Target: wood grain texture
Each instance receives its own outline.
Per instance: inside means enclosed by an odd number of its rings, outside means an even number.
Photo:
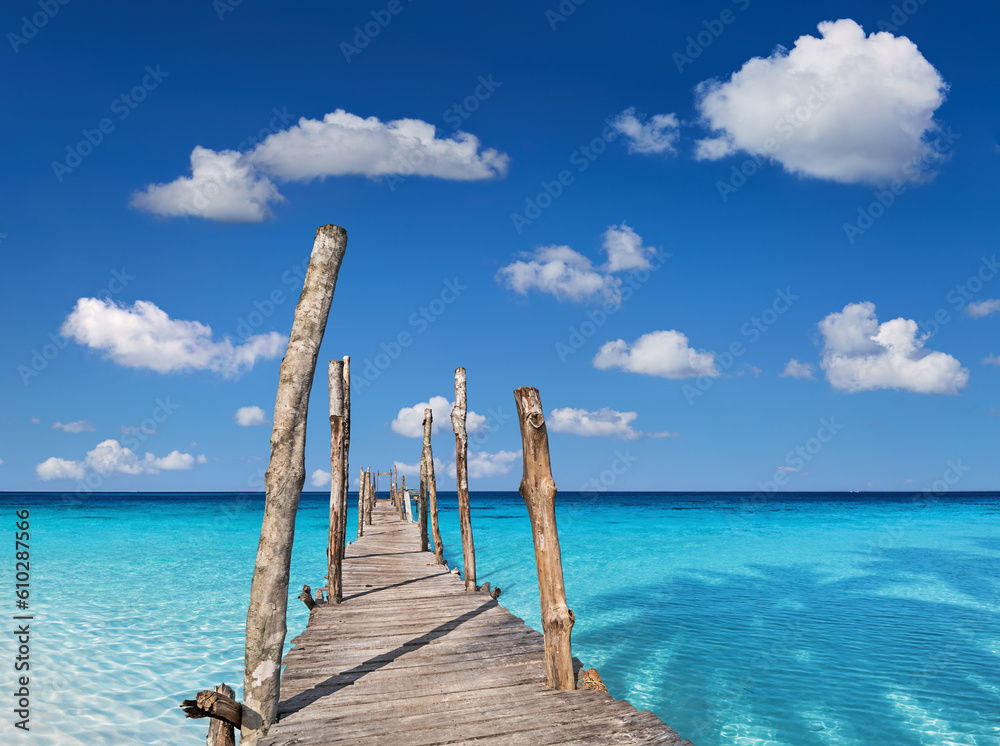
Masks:
[[[546,687],[544,638],[485,593],[466,593],[463,581],[435,562],[433,553],[418,550],[419,525],[399,520],[396,509],[385,500],[376,503],[372,522],[363,539],[348,546],[343,571],[344,603],[318,606],[284,661],[278,721],[259,742],[260,746],[309,746],[323,744],[365,744],[393,746],[431,746],[441,744],[473,744],[540,746],[550,744],[661,744],[669,746],[692,746],[653,714],[589,689],[556,690]]]

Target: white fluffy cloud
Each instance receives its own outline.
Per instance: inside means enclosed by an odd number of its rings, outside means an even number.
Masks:
[[[209,370],[217,372],[228,378],[236,377],[253,366],[258,360],[281,357],[287,339],[276,332],[251,336],[241,345],[235,345],[228,337],[220,342],[213,342],[211,327],[198,322],[171,319],[168,314],[149,301],[136,301],[132,307],[117,305],[113,301],[94,298],[81,298],[62,326],[61,333],[90,348],[103,351],[108,358],[125,367],[144,368],[163,373],[194,370]]]
[[[57,422],[52,425],[52,429],[59,429],[69,433],[93,432],[95,429],[92,424],[85,420],[79,420],[73,422],[65,423]]]
[[[626,440],[635,440],[645,437],[657,438],[672,437],[675,433],[665,432],[647,433],[641,430],[637,430],[631,425],[638,416],[637,412],[620,412],[607,407],[594,411],[566,407],[552,410],[546,421],[547,426],[550,431],[589,437],[613,437]]]
[[[495,278],[502,285],[524,296],[531,290],[552,294],[560,301],[582,301],[595,298],[603,298],[617,302],[620,295],[617,279],[597,270],[589,259],[568,246],[552,246],[539,247],[532,253],[523,253],[521,259],[501,268]]]
[[[603,370],[617,368],[625,371],[674,379],[702,376],[716,377],[720,375],[715,366],[713,353],[696,350],[689,345],[689,340],[683,333],[673,330],[646,333],[631,344],[622,339],[605,342],[593,360],[594,367]]]
[[[149,185],[145,190],[136,192],[130,202],[131,206],[165,217],[195,216],[217,221],[235,223],[260,222],[271,216],[270,203],[285,201],[275,185],[265,176],[261,175],[239,152],[228,150],[218,152],[198,146],[191,152],[191,177],[182,176],[169,183]]]
[[[490,453],[482,451],[469,452],[468,463],[469,475],[471,479],[492,477],[509,473],[514,466],[522,457],[522,452],[502,450],[496,453]],[[455,468],[453,464],[449,468],[453,477],[456,473]]]
[[[635,107],[628,107],[611,122],[611,127],[626,138],[629,152],[641,154],[676,154],[676,144],[680,136],[678,120],[676,114],[658,114],[645,121],[643,117],[636,115]]]
[[[409,482],[408,489],[414,492],[419,491],[420,481],[420,462],[406,463],[399,461],[394,461],[394,466],[400,475],[404,475]],[[439,458],[435,457],[434,460],[436,482],[440,480],[442,474],[450,473],[454,478],[454,463],[447,464]]]
[[[923,349],[927,335],[918,337],[918,324],[912,320],[898,318],[879,324],[873,302],[847,304],[842,311],[831,314],[818,324],[824,343],[821,366],[826,372],[827,379],[835,389],[851,392],[895,388],[920,393],[955,394],[967,385],[969,373],[952,355]]]
[[[442,396],[432,396],[428,402],[422,402],[410,407],[405,407],[400,409],[397,416],[391,423],[391,429],[398,434],[411,438],[423,438],[423,423],[425,410],[431,407],[433,416],[432,429],[432,435],[444,429],[451,431],[452,427],[450,418],[454,403]],[[473,433],[483,429],[488,429],[486,425],[486,417],[468,409],[466,420],[466,428],[468,433]]]
[[[256,405],[252,406],[244,406],[238,408],[232,419],[240,426],[244,427],[263,426],[268,424],[269,420],[263,409]]]
[[[52,457],[36,466],[36,475],[43,481],[58,479],[83,479],[89,470],[103,476],[118,474],[134,475],[147,474],[156,474],[162,471],[190,470],[197,464],[203,464],[208,461],[204,455],[195,456],[175,450],[160,459],[148,452],[141,458],[130,449],[121,445],[117,440],[109,439],[100,443],[92,450],[87,452],[83,460],[73,461]]]
[[[785,377],[803,379],[813,379],[813,366],[809,363],[803,363],[792,357],[787,364],[786,367],[779,377]]]
[[[717,134],[700,142],[697,157],[715,160],[738,150],[780,162],[788,172],[840,182],[884,183],[894,179],[926,179],[925,169],[942,158],[928,143],[928,137],[939,129],[932,116],[944,101],[948,85],[908,38],[881,32],[867,35],[853,19],[819,23],[820,38],[801,36],[790,51],[780,46],[769,58],[752,58],[726,81],[704,81],[697,87],[697,105],[704,123]]]
[[[329,470],[318,469],[313,471],[310,477],[310,485],[317,488],[327,488],[331,486],[332,481],[332,477]]]
[[[983,363],[990,364],[1000,366],[1000,356],[994,355],[990,355],[984,359]]]
[[[650,260],[656,255],[656,248],[649,246],[643,246],[641,237],[629,226],[624,222],[618,226],[611,226],[604,232],[602,249],[607,254],[608,260],[603,269],[609,273],[649,269],[653,266]]]
[[[86,474],[84,466],[81,462],[67,460],[55,457],[51,457],[36,466],[35,470],[39,479],[43,481],[48,481],[56,479],[82,479]]]
[[[363,118],[339,109],[318,120],[302,118],[295,125],[271,135],[246,154],[231,150],[216,151],[196,146],[191,155],[191,176],[182,176],[167,184],[153,184],[133,195],[132,206],[166,217],[191,216],[226,222],[259,222],[270,216],[270,205],[284,200],[271,178],[283,181],[304,181],[331,176],[360,175],[374,178],[389,175],[417,175],[464,181],[492,179],[506,174],[510,157],[493,149],[482,149],[476,136],[460,131],[448,138],[437,138],[434,125],[413,118],[383,122],[374,117]]]
[[[989,299],[987,300],[971,302],[966,308],[966,313],[973,318],[981,318],[989,316],[1000,311],[1000,299]]]
[[[560,301],[583,302],[597,299],[619,304],[621,297],[621,280],[613,275],[618,272],[651,269],[651,260],[657,253],[655,248],[642,245],[643,238],[624,222],[620,225],[610,226],[603,235],[602,250],[608,258],[604,266],[596,267],[589,258],[567,246],[546,246],[522,254],[521,258],[497,271],[496,280],[502,285],[523,296],[532,290],[550,294]]]

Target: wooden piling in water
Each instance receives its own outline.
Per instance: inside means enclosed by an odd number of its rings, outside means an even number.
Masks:
[[[451,416],[452,425],[456,440],[456,468],[457,490],[460,526],[463,548],[463,559],[465,570],[465,587],[467,591],[476,591],[476,565],[468,486],[468,443],[466,426],[467,412],[467,400],[466,371],[462,366],[455,370],[455,402]]]
[[[573,613],[567,606],[555,512],[555,500],[557,489],[552,475],[546,427],[538,390],[530,387],[517,388],[514,393],[520,424],[523,449],[523,474],[520,491],[528,510],[534,541],[540,596],[545,651],[546,679],[548,687],[559,689],[576,689],[571,648],[571,631],[575,621]]]
[[[308,403],[319,349],[325,330],[339,270],[346,251],[347,233],[340,226],[326,225],[317,229],[302,292],[296,308],[286,353],[280,368],[274,415],[269,466],[265,476],[266,502],[251,589],[246,628],[244,687],[243,746],[254,746],[258,737],[275,721],[280,692],[280,663],[287,627],[286,617],[289,575],[295,517],[305,477],[305,439]]]
[[[331,485],[329,519],[329,538],[327,552],[328,563],[327,572],[329,598],[332,603],[339,604],[342,600],[342,562],[344,554],[345,529],[347,465],[346,450],[347,427],[345,414],[344,361],[329,361],[330,416],[331,436]]]
[[[422,454],[420,461],[420,480],[418,496],[418,517],[419,539],[419,549],[423,552],[428,551],[427,491],[426,486],[426,468],[424,459]],[[425,438],[427,437],[425,428]]]
[[[351,385],[350,364],[350,356],[346,354],[343,358],[343,398],[344,436],[343,465],[343,490],[340,515],[341,521],[339,551],[339,557],[342,576],[342,570],[346,549],[347,519],[349,491],[349,460],[351,429],[351,404],[350,389]],[[336,602],[339,603],[342,598],[342,593]]]
[[[424,448],[422,459],[424,464],[428,510],[434,546],[435,559],[437,564],[444,564],[443,553],[443,546],[439,528],[437,506],[436,483],[431,438],[433,415],[431,408],[426,408],[424,422]]]
[[[234,729],[240,727],[243,715],[243,706],[234,699],[235,694],[232,688],[224,683],[215,687],[213,691],[206,690],[199,692],[194,700],[185,700],[180,704],[187,718],[211,718],[209,729],[206,741],[207,746],[235,746],[235,734]]]

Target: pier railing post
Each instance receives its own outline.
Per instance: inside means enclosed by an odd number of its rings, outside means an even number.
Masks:
[[[401,493],[404,501],[405,519],[408,523],[413,523],[412,509],[410,497],[406,487],[405,474],[402,477]]]
[[[368,482],[368,477],[362,466],[359,478],[358,505],[358,525],[357,534],[358,538],[362,538],[364,531],[364,503],[366,498]]]
[[[435,562],[440,565],[444,564],[443,555],[443,546],[439,528],[437,508],[436,482],[431,439],[433,417],[432,408],[426,408],[424,422],[424,446],[422,458],[425,472],[426,490],[428,509],[434,545]]]
[[[308,403],[319,350],[325,330],[338,275],[347,245],[347,232],[339,226],[326,225],[317,229],[302,292],[296,308],[286,354],[281,364],[273,421],[270,461],[265,477],[266,502],[251,589],[246,628],[243,717],[241,724],[244,746],[253,746],[276,719],[280,690],[280,670],[283,646],[287,630],[286,618],[290,564],[296,514],[305,477],[305,441]]]
[[[544,642],[547,686],[557,689],[576,689],[571,650],[571,631],[575,620],[572,611],[567,607],[555,510],[555,500],[557,489],[552,475],[546,427],[538,389],[525,387],[514,390],[523,446],[523,477],[519,489],[528,510],[533,535],[540,594]]]
[[[347,425],[345,416],[344,361],[329,361],[329,372],[331,445],[331,485],[329,519],[329,537],[327,553],[328,561],[328,597],[332,603],[339,604],[342,599],[342,561],[344,553],[345,526],[343,513],[346,508],[344,485],[347,479],[346,438]]]
[[[465,573],[465,591],[476,591],[476,565],[468,486],[468,444],[466,424],[467,414],[467,400],[466,371],[462,366],[455,370],[455,402],[451,416],[452,425],[456,440],[456,471],[458,504]]]
[[[377,487],[376,476],[371,470],[369,473],[369,488],[367,492],[364,507],[364,517],[366,525],[372,525],[372,513],[377,495]]]
[[[424,458],[422,453],[420,461],[420,481],[418,497],[418,524],[420,540],[419,547],[420,551],[428,551],[427,489],[426,478],[426,467]],[[425,438],[427,437],[425,429]]]
[[[351,384],[350,369],[350,356],[346,355],[343,358],[343,398],[344,436],[343,465],[343,486],[340,511],[340,517],[341,521],[339,551],[340,564],[342,573],[343,562],[346,550],[347,518],[349,489],[349,461],[351,426],[351,405],[350,388]],[[337,599],[338,604],[342,599],[342,594]]]

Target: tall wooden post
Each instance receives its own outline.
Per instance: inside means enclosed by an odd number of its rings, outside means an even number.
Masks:
[[[466,424],[467,416],[467,400],[466,371],[462,366],[455,370],[455,404],[452,411],[451,419],[456,441],[456,466],[457,490],[461,535],[463,547],[463,559],[465,570],[465,591],[476,591],[476,565],[468,486],[468,444]]]
[[[434,552],[437,565],[443,564],[443,546],[439,529],[437,506],[436,485],[433,456],[431,444],[431,435],[433,419],[432,408],[426,408],[424,422],[424,443],[423,460],[424,464],[428,509],[434,545]]]
[[[362,538],[364,531],[364,504],[366,499],[368,482],[368,477],[362,466],[359,478],[358,507],[358,525],[357,534],[358,538]]]
[[[399,481],[398,467],[394,464],[394,477],[396,481],[396,487],[398,511],[400,520],[405,520],[406,514],[406,509],[404,503],[405,498]]]
[[[253,746],[275,720],[280,693],[280,666],[285,635],[290,561],[293,542],[295,517],[305,476],[305,445],[307,409],[318,353],[324,333],[339,271],[347,246],[347,232],[339,226],[325,225],[317,230],[302,292],[296,308],[286,354],[281,364],[273,421],[270,461],[265,477],[266,502],[251,589],[246,628],[244,688],[244,714],[241,724],[244,746]]]
[[[420,541],[419,551],[428,551],[427,491],[425,458],[421,454],[420,465],[420,483],[418,497],[418,522]],[[427,437],[426,424],[425,426],[425,440]]]
[[[520,425],[523,447],[523,476],[519,490],[527,507],[532,528],[540,593],[545,655],[547,686],[557,689],[576,689],[571,650],[571,631],[575,620],[572,611],[567,607],[555,513],[556,486],[552,476],[546,426],[538,389],[525,387],[514,390]]]
[[[350,388],[351,384],[350,371],[350,356],[346,355],[343,358],[343,397],[344,435],[343,462],[343,486],[340,513],[341,522],[339,550],[341,573],[346,549],[347,519],[349,488],[349,458],[351,423],[351,405]],[[338,604],[342,599],[342,593],[337,599]]]
[[[372,513],[377,497],[377,480],[374,472],[370,471],[369,474],[370,487],[367,494],[364,507],[365,521],[365,525],[372,525]]]
[[[342,361],[329,361],[330,416],[331,436],[331,478],[329,538],[327,551],[328,567],[328,595],[331,602],[338,604],[342,601],[342,562],[344,553],[345,527],[343,512],[346,508],[344,485],[347,479],[346,462],[346,425],[344,413],[344,381]]]

